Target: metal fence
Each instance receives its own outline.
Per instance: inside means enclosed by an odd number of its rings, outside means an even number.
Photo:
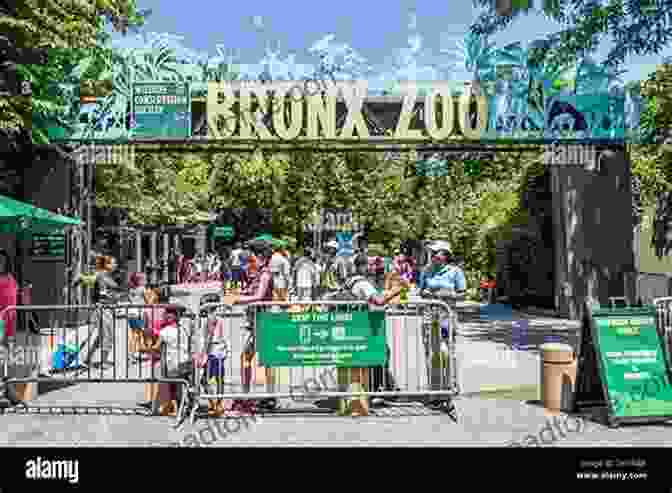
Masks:
[[[657,298],[653,301],[656,308],[656,317],[657,329],[664,343],[664,350],[668,363],[672,364],[672,297],[663,297],[661,298]]]
[[[51,305],[25,305],[7,308],[0,312],[0,320],[15,319],[16,331],[14,337],[6,338],[0,346],[0,368],[4,393],[15,406],[9,409],[51,413],[64,410],[64,406],[33,406],[21,401],[14,393],[15,384],[33,384],[60,387],[70,384],[87,383],[168,383],[177,385],[180,404],[177,412],[178,422],[182,419],[191,380],[191,339],[189,335],[192,321],[184,315],[184,309],[176,305]],[[140,336],[145,326],[149,327],[166,319],[166,312],[175,313],[175,330],[166,332],[160,337]],[[78,412],[87,413],[94,409],[101,411],[116,409],[120,406],[105,405],[81,406],[74,402],[70,404]]]
[[[637,296],[646,304],[651,303],[658,298],[667,297],[672,295],[672,286],[670,276],[666,274],[646,273],[640,272],[637,276]]]
[[[14,313],[18,330],[13,338],[6,340],[0,356],[1,375],[6,390],[17,384],[140,383],[168,383],[177,385],[182,390],[178,398],[177,427],[189,416],[194,422],[202,404],[226,400],[242,402],[288,399],[302,405],[325,399],[371,398],[404,399],[436,404],[449,412],[454,412],[451,399],[459,393],[457,376],[455,315],[448,305],[440,301],[427,300],[369,310],[367,302],[335,301],[318,301],[294,303],[258,303],[244,307],[213,303],[200,306],[196,314],[178,305],[152,305],[26,306],[10,307],[0,312],[3,319]],[[341,361],[297,360],[296,364],[267,368],[261,367],[257,325],[264,314],[316,314],[317,320],[327,315],[327,320],[349,320],[357,313],[373,314],[377,312],[385,329],[383,338],[377,338],[378,350],[384,346],[385,356],[379,351],[375,364],[356,365]],[[49,413],[64,412],[64,406],[36,406],[14,401],[14,408]],[[307,349],[315,351],[316,344],[302,339],[293,347],[297,354]],[[348,339],[347,331],[324,336],[326,352],[335,338]],[[67,407],[104,410],[114,407],[106,403],[83,407],[72,401]],[[287,323],[278,327],[290,337],[309,337],[290,333],[298,327]],[[352,347],[370,342],[365,337],[359,341],[350,339]],[[147,327],[155,330],[153,337],[144,332]],[[334,323],[321,326],[334,329]]]
[[[366,397],[375,398],[424,400],[445,404],[446,410],[451,411],[451,398],[459,393],[457,376],[454,313],[446,303],[434,300],[387,306],[384,310],[385,338],[387,365],[358,368],[346,364],[306,362],[305,358],[298,360],[295,365],[263,369],[256,358],[261,348],[258,343],[256,328],[261,313],[289,314],[334,314],[332,320],[348,318],[348,314],[368,311],[367,302],[333,301],[313,301],[294,303],[271,302],[259,303],[244,307],[215,304],[204,305],[198,320],[200,339],[206,341],[201,363],[195,368],[191,418],[193,422],[201,404],[227,400],[268,400],[289,399],[295,402],[312,403],[319,401]],[[329,356],[329,345],[334,340],[325,335],[329,343],[316,347],[309,340],[284,349],[295,354],[315,352]],[[296,331],[296,326],[277,326],[278,330]],[[442,328],[441,321],[451,321],[450,326]]]

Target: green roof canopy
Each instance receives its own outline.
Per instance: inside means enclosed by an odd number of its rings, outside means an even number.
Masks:
[[[22,233],[51,233],[61,230],[67,226],[81,225],[81,220],[57,214],[41,208],[0,195],[0,232],[13,234]]]

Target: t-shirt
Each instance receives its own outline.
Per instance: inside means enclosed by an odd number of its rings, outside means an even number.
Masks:
[[[377,295],[378,293],[376,289],[369,280],[363,279],[354,283],[351,289],[352,294],[360,300],[364,301],[368,301],[372,297]]]
[[[243,261],[242,256],[243,258],[243,250],[241,249],[234,249],[231,254],[231,266],[235,268],[239,268],[242,267]]]
[[[275,289],[288,289],[290,282],[290,264],[286,257],[280,254],[276,253],[272,257],[270,263],[270,269],[273,276],[273,284]]]
[[[317,273],[317,267],[310,259],[304,258],[297,261],[296,270],[297,286],[301,288],[310,288],[314,286]]]
[[[371,298],[378,295],[378,292],[374,285],[366,278],[362,278],[362,279],[355,282],[354,283],[351,288],[351,293],[359,300],[368,302]],[[370,305],[369,308],[371,310],[385,310],[385,306]]]

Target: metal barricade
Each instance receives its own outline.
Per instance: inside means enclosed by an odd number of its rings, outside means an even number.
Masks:
[[[107,404],[96,404],[92,406],[78,406],[76,402],[69,406],[34,406],[21,401],[12,391],[13,385],[31,383],[57,387],[82,383],[98,383],[175,384],[181,391],[177,413],[178,426],[183,417],[187,399],[191,392],[193,327],[193,319],[185,315],[183,307],[176,305],[54,305],[25,305],[7,308],[0,312],[0,319],[11,318],[11,312],[16,313],[16,320],[37,314],[38,330],[18,330],[13,337],[0,342],[0,368],[4,391],[12,406],[4,410],[29,412],[33,410],[50,413],[65,412],[65,408],[88,413],[92,409],[106,412],[121,408]],[[145,327],[151,327],[156,321],[163,321],[160,336],[143,335]],[[174,323],[167,323],[166,313],[174,313]]]
[[[228,410],[250,411],[250,401],[258,401],[257,405],[270,411],[281,400],[299,403],[348,398],[380,398],[396,400],[418,400],[436,405],[458,419],[451,399],[459,394],[457,372],[455,316],[449,305],[440,301],[428,300],[411,302],[369,311],[367,302],[339,301],[270,302],[233,306],[217,304],[204,305],[198,321],[201,344],[194,375],[191,417],[192,423],[207,400],[209,411],[224,413]],[[336,339],[343,341],[350,337],[342,327],[339,334],[338,320],[353,320],[349,315],[358,312],[371,313],[382,312],[384,316],[386,356],[387,363],[380,366],[369,365],[365,368],[346,368],[347,364],[334,363],[331,358],[336,352]],[[256,331],[260,315],[266,313],[278,316],[277,330],[295,331],[285,338],[296,343],[281,350],[300,356],[278,367],[262,368]],[[310,313],[318,314],[313,320],[322,318],[327,324],[321,324],[318,336],[306,336],[313,329],[295,321]],[[452,321],[442,335],[441,320]],[[356,377],[359,371],[369,376],[363,380]],[[363,350],[361,342],[349,346]],[[329,355],[321,361],[315,354]]]
[[[672,297],[663,297],[654,299],[653,302],[656,308],[656,323],[658,332],[661,338],[664,342],[664,351],[669,365],[672,366]]]

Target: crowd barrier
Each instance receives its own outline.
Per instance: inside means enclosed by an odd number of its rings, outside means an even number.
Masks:
[[[672,366],[672,297],[664,297],[654,299],[654,304],[656,308],[656,321],[658,331],[664,342],[664,351],[668,361]]]
[[[24,305],[5,308],[0,314],[0,320],[15,317],[17,329],[14,336],[6,339],[0,346],[0,367],[4,394],[14,406],[10,409],[42,413],[66,412],[64,406],[38,406],[27,403],[14,390],[18,385],[33,384],[59,387],[81,383],[101,383],[174,384],[178,386],[179,404],[177,411],[178,424],[182,420],[191,377],[191,340],[183,308],[178,305]],[[178,327],[182,330],[167,330],[162,337],[139,337],[140,326],[137,321],[142,320],[150,327],[164,318],[164,312],[176,310]],[[93,409],[103,412],[121,408],[108,404],[79,407],[74,401],[71,405],[73,412],[90,413]],[[25,320],[33,321],[29,329]]]
[[[7,308],[0,313],[0,319],[7,317],[7,311],[16,313],[18,328],[22,319],[36,320],[33,330],[18,330],[0,355],[5,389],[21,384],[136,383],[176,384],[181,389],[177,414],[177,427],[190,416],[193,423],[202,404],[228,400],[253,401],[286,399],[308,402],[324,399],[350,400],[367,397],[404,398],[453,406],[451,399],[459,394],[454,325],[441,327],[441,321],[455,319],[449,305],[440,301],[428,300],[388,306],[381,310],[370,309],[366,302],[336,301],[313,301],[294,303],[270,302],[238,307],[217,303],[202,305],[196,314],[179,305],[125,305],[47,306],[25,305]],[[143,345],[154,344],[154,352],[138,351],[138,331],[142,325],[156,328],[154,343],[144,338]],[[57,412],[53,406],[35,406],[24,402],[16,406],[48,413]],[[155,326],[156,321],[166,320],[165,313],[177,311],[175,323]],[[109,403],[90,407],[102,410],[109,408]]]
[[[454,322],[442,331],[440,322],[456,318],[449,306],[441,301],[428,300],[389,306],[382,310],[369,310],[366,302],[337,301],[273,302],[256,303],[245,307],[216,304],[203,304],[198,320],[198,331],[209,355],[207,363],[195,369],[190,400],[193,404],[191,418],[193,423],[197,410],[207,401],[209,405],[220,400],[249,400],[288,399],[299,401],[377,397],[389,399],[403,398],[442,402],[449,408],[453,397],[459,394],[455,345],[456,332]],[[385,328],[384,337],[365,342],[363,337],[345,335],[368,318],[357,314],[378,314]],[[353,349],[352,354],[377,351],[377,363],[373,363],[374,354],[365,355],[363,363],[347,362],[348,352]],[[385,353],[388,364],[379,364]],[[360,326],[357,330],[362,335],[366,329]],[[353,344],[343,344],[351,336]],[[338,354],[346,358],[339,361]],[[251,355],[243,359],[243,353]]]

